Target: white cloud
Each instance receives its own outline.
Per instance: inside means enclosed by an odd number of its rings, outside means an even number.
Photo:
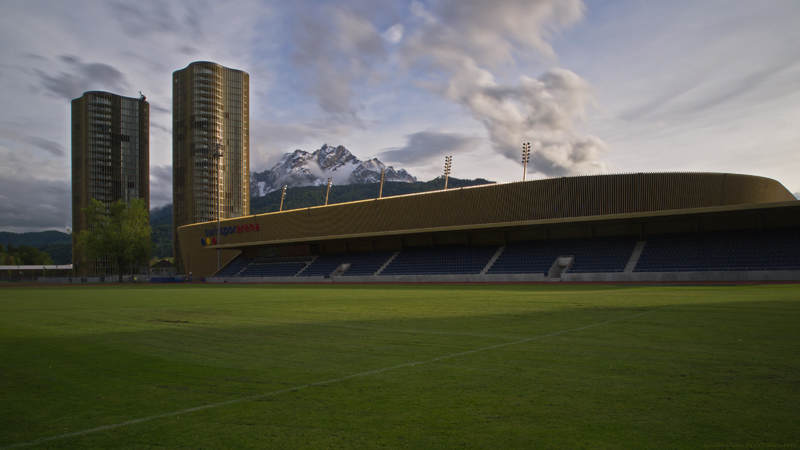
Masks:
[[[382,157],[381,149],[403,152],[386,154],[422,180],[440,175],[443,154],[454,154],[453,176],[507,181],[519,178],[521,142],[532,142],[535,176],[616,171],[702,170],[753,173],[778,179],[793,192],[800,190],[800,160],[798,156],[800,99],[800,3],[788,1],[749,2],[741,0],[588,2],[588,8],[580,0],[438,0],[403,2],[392,0],[310,0],[306,2],[117,0],[32,1],[4,3],[0,23],[0,95],[0,147],[7,157],[0,175],[1,229],[39,223],[61,229],[70,220],[69,197],[70,100],[93,88],[133,97],[142,89],[151,105],[151,200],[154,206],[171,199],[172,124],[171,73],[197,60],[208,60],[251,73],[251,170],[265,170],[282,154],[298,148],[314,149],[324,142],[342,143],[360,158]]]
[[[437,59],[432,62],[440,66],[462,60],[466,57],[479,66],[492,67],[514,62],[515,58],[530,58],[531,51],[550,57],[555,56],[549,40],[555,33],[583,18],[584,3],[579,0],[500,0],[489,2],[478,0],[438,0],[428,8],[415,1],[411,9],[424,20],[415,34],[408,37],[407,52],[416,57],[422,55]]]
[[[321,4],[314,8],[309,8],[304,5],[293,11],[296,16],[297,26],[291,31],[294,48],[292,58],[307,90],[315,97],[320,108],[335,122],[362,126],[361,120],[358,115],[358,105],[354,104],[353,84],[361,79],[367,78],[371,75],[373,63],[387,56],[383,40],[379,32],[362,11],[351,9],[341,5]]]
[[[385,163],[395,162],[401,164],[418,164],[422,162],[428,162],[432,159],[440,158],[446,155],[452,156],[452,154],[467,151],[476,144],[477,138],[457,133],[450,133],[432,130],[414,133],[406,136],[407,142],[405,146],[385,149],[378,157]]]
[[[613,171],[630,172],[655,171],[706,171],[754,174],[776,179],[793,191],[800,189],[800,159],[797,152],[800,130],[795,124],[800,110],[800,59],[800,28],[794,26],[800,18],[800,3],[773,1],[759,3],[711,0],[700,2],[677,0],[673,2],[632,2],[592,3],[587,19],[555,45],[561,63],[591,82],[602,111],[590,113],[581,130],[601,137],[614,150],[604,158]]]
[[[0,94],[4,99],[4,107],[0,112],[0,146],[10,155],[28,154],[31,158],[20,160],[6,159],[0,172],[0,195],[3,199],[0,229],[18,229],[23,226],[63,229],[71,220],[69,148],[70,144],[70,100],[89,90],[102,90],[135,98],[142,89],[151,105],[150,154],[152,175],[172,166],[171,72],[182,68],[195,60],[212,60],[231,67],[247,70],[251,64],[251,44],[259,33],[257,24],[271,10],[256,0],[237,1],[236,5],[192,2],[123,1],[102,3],[86,0],[68,2],[33,1],[4,5],[4,14],[0,16],[0,59],[6,63],[0,70]],[[156,205],[171,201],[171,184],[161,177],[152,176],[151,203]]]
[[[13,150],[0,145],[0,159],[3,163],[0,167],[0,214],[3,230],[22,232],[55,229],[64,230],[71,222],[71,208],[70,181],[62,176],[66,167],[58,160],[38,157],[23,147]]]
[[[404,54],[407,64],[419,69],[428,69],[434,76],[425,86],[444,97],[461,105],[480,123],[486,126],[494,151],[510,159],[519,160],[522,142],[532,142],[531,161],[535,170],[547,176],[603,172],[606,168],[600,157],[608,148],[598,137],[578,133],[574,121],[584,118],[593,98],[587,82],[571,71],[555,68],[536,79],[522,74],[516,83],[498,81],[497,73],[503,73],[502,67],[533,59],[526,55],[532,52],[551,57],[555,55],[547,39],[561,27],[571,24],[582,17],[582,3],[578,1],[545,1],[505,0],[491,3],[476,1],[440,1],[427,10],[417,3],[414,7],[416,13],[424,18],[424,23],[408,36]]]
[[[150,204],[151,208],[159,207],[172,202],[172,185],[173,175],[172,166],[165,166],[151,165],[150,170]]]
[[[112,92],[123,92],[130,89],[123,73],[110,65],[96,62],[90,63],[82,63],[79,58],[69,55],[62,55],[58,58],[68,66],[68,71],[63,71],[55,75],[51,75],[41,70],[35,70],[40,82],[40,86],[49,94],[56,98],[68,101],[81,96],[84,92],[92,90],[102,90]]]
[[[387,41],[392,44],[397,44],[402,40],[404,33],[405,29],[403,24],[399,23],[392,26],[385,31],[382,36]]]
[[[66,151],[62,145],[56,142],[45,139],[35,136],[28,136],[23,139],[24,143],[25,142],[43,150],[49,153],[53,156],[57,157],[61,157],[66,156]]]

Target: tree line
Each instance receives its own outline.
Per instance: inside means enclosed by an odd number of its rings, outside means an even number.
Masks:
[[[15,247],[9,244],[6,245],[0,244],[0,262],[4,265],[52,265],[53,261],[48,254],[39,250],[38,248],[24,245],[20,245]]]

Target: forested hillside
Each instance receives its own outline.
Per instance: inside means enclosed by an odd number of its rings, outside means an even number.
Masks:
[[[64,232],[50,230],[42,232],[15,233],[11,232],[0,232],[0,243],[3,247],[0,264],[10,265],[47,264],[71,264],[71,236]],[[39,252],[47,254],[49,260],[39,256]],[[14,262],[9,263],[9,255],[13,258]]]

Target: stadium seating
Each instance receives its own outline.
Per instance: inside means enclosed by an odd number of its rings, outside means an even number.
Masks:
[[[348,262],[352,264],[351,268],[342,275],[345,276],[365,276],[374,275],[391,257],[395,252],[374,252],[372,253],[367,253],[359,254],[360,256],[357,260],[350,255],[349,254],[346,262]]]
[[[331,273],[344,263],[351,263],[351,268],[342,275],[345,276],[365,276],[374,275],[381,266],[392,256],[393,252],[371,252],[369,253],[359,253],[337,254],[324,255],[320,256],[302,272],[298,276],[319,276],[330,277]]]
[[[568,272],[573,273],[622,272],[630,258],[637,241],[636,237],[620,237],[616,238],[605,238],[597,239],[581,242],[574,248],[575,262]]]
[[[307,265],[302,262],[288,263],[264,263],[258,264],[254,262],[248,265],[239,275],[241,277],[281,277],[294,276]]]
[[[640,272],[712,271],[796,270],[800,270],[800,233],[797,228],[759,231],[738,231],[654,236],[648,239],[634,271]]]
[[[237,276],[246,266],[252,262],[252,259],[242,258],[237,258],[223,269],[217,276],[222,277],[230,277]]]
[[[439,275],[462,274],[479,274],[497,250],[498,246],[468,247],[463,246],[446,246],[403,249],[381,273],[381,275]]]
[[[800,270],[800,229],[784,229],[662,235],[648,238],[634,271],[639,272],[784,270]],[[558,256],[573,256],[574,261],[568,272],[575,273],[623,272],[637,241],[637,237],[610,237],[612,238],[541,240],[509,243],[488,271],[487,274],[547,274]],[[328,277],[345,262],[351,266],[342,276],[373,276],[392,256],[395,252],[366,252],[322,255],[313,260],[310,256],[279,257],[250,259],[239,258],[230,263],[218,276],[223,277],[280,277],[291,276],[308,277],[317,276]],[[479,274],[499,248],[495,246],[473,247],[455,245],[449,246],[409,248],[400,251],[380,275],[430,275]]]
[[[612,238],[544,240],[510,243],[494,263],[487,273],[492,274],[519,274],[540,273],[547,274],[558,256],[574,256],[574,263],[568,272],[579,273],[610,272],[623,272],[637,241],[636,237],[614,237]]]

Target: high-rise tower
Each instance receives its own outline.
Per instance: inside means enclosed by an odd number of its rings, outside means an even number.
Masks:
[[[129,98],[106,92],[90,91],[72,101],[72,215],[73,237],[88,227],[86,216],[80,209],[87,207],[92,198],[106,204],[121,200],[128,202],[136,198],[144,199],[149,210],[150,197],[149,190],[149,103],[143,98]],[[75,247],[73,240],[73,259],[76,265],[76,274],[81,276],[111,274],[113,270],[113,262],[108,258],[92,260]],[[127,271],[138,272],[139,267],[129,267]]]
[[[187,68],[173,72],[173,254],[175,263],[180,273],[184,273],[183,258],[177,233],[177,228],[184,225],[217,220],[218,212],[222,219],[239,217],[249,215],[250,204],[249,193],[249,76],[246,72],[227,68],[213,62],[193,62]]]

